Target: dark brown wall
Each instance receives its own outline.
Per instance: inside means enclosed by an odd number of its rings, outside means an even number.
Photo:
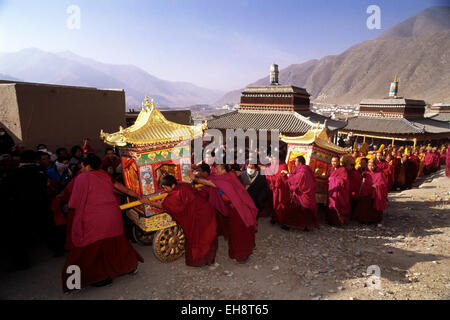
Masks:
[[[97,154],[102,155],[106,146],[99,138],[100,130],[111,133],[119,130],[119,126],[125,126],[125,95],[123,90],[99,90],[91,88],[85,88],[27,84],[16,84],[16,92],[18,101],[23,143],[28,147],[35,148],[38,143],[45,143],[53,153],[57,147],[63,147],[70,148],[74,145],[82,143],[83,138],[89,138]]]

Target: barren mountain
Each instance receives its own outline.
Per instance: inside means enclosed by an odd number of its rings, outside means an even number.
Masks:
[[[399,94],[409,98],[423,99],[430,103],[450,101],[450,7],[433,7],[423,11],[417,15],[387,30],[378,38],[355,45],[339,55],[325,57],[319,60],[311,60],[305,63],[292,65],[280,71],[280,83],[293,85],[306,88],[311,95],[314,102],[349,104],[358,104],[362,98],[379,98],[384,97],[388,94],[390,83],[397,73],[400,81]],[[227,93],[219,102],[224,103],[231,102],[238,103],[242,89]],[[249,85],[265,85],[269,83],[269,77],[265,77]]]
[[[14,53],[0,54],[0,72],[24,80],[22,81],[68,85],[124,89],[126,93],[126,102],[128,107],[139,107],[145,95],[149,94],[159,106],[182,107],[187,107],[194,104],[209,104],[215,102],[223,93],[219,91],[202,88],[189,83],[168,81],[156,78],[138,67],[131,65],[115,65],[102,63],[94,60],[78,56],[70,52],[50,53],[38,49],[30,48]]]

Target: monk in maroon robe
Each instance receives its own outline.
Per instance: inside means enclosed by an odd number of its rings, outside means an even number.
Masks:
[[[434,158],[434,163],[435,171],[439,170],[440,168],[440,154],[439,150],[435,147],[433,148]]]
[[[363,173],[363,181],[359,197],[358,203],[354,212],[353,218],[363,223],[377,223],[382,221],[383,216],[383,212],[387,207],[387,199],[388,195],[387,182],[385,175],[377,168],[373,159],[370,159],[368,165],[369,170]]]
[[[390,170],[389,163],[385,160],[383,155],[381,152],[377,152],[375,161],[376,167],[388,177],[390,172]]]
[[[419,173],[420,165],[420,159],[417,154],[416,152],[410,152],[409,155],[409,160],[413,162],[413,164],[411,164],[411,173],[409,173],[413,176],[411,178],[412,180],[412,184],[417,178]]]
[[[424,175],[427,175],[435,171],[436,171],[435,164],[435,156],[433,152],[432,153],[432,149],[429,145],[429,147],[427,147],[427,151],[425,155],[424,162],[424,167],[423,171]]]
[[[388,190],[391,191],[395,181],[395,169],[393,158],[391,154],[387,154],[386,157],[386,161],[388,164],[388,169],[386,172],[387,174]]]
[[[213,264],[218,246],[217,235],[217,225],[215,209],[202,197],[196,189],[189,184],[185,183],[177,183],[176,179],[170,175],[166,175],[162,180],[161,184],[165,191],[168,192],[168,196],[163,200],[156,202],[152,202],[152,206],[164,209],[183,229],[185,236],[185,261],[187,266],[198,267]]]
[[[440,153],[440,164],[441,166],[445,166],[446,164],[446,150],[445,146],[442,146]]]
[[[450,149],[448,146],[446,154],[446,176],[449,177],[450,177]]]
[[[341,226],[347,224],[350,219],[351,210],[350,197],[350,182],[348,172],[352,169],[352,165],[354,160],[351,155],[346,155],[343,161],[344,166],[334,169],[331,173],[329,178],[328,193],[328,208],[326,216],[326,219],[329,224]],[[333,157],[332,161],[336,161],[336,157]]]
[[[353,167],[353,169],[352,170],[348,172],[349,177],[350,189],[350,195],[351,213],[355,210],[357,203],[361,186],[362,182],[362,176],[360,172]]]
[[[131,245],[124,234],[122,214],[114,192],[114,186],[109,176],[106,172],[99,170],[101,165],[101,159],[90,153],[82,162],[82,173],[76,178],[69,202],[69,208],[74,208],[74,213],[71,231],[73,247],[68,256],[62,271],[63,291],[68,292],[74,289],[67,287],[67,280],[69,276],[68,267],[72,265],[79,266],[81,273],[81,288],[89,285],[102,286],[111,283],[113,278],[136,271],[139,260],[144,261]]]
[[[271,191],[271,197],[273,208],[273,212],[271,220],[272,225],[277,222],[281,224],[281,222],[290,202],[290,195],[289,186],[287,182],[287,178],[288,168],[286,163],[274,160],[269,167],[264,168],[263,174],[265,175],[269,188]]]
[[[220,164],[216,164],[215,174],[210,176],[209,179],[197,178],[191,172],[191,179],[198,183],[211,187],[209,194],[209,203],[221,213],[228,218],[227,228],[229,251],[229,257],[241,263],[245,262],[253,251],[255,244],[255,232],[257,229],[257,217],[258,211],[252,199],[240,181],[234,176],[227,172],[227,165]]]
[[[287,227],[302,230],[311,230],[314,228],[319,228],[319,219],[317,213],[315,193],[316,191],[316,183],[314,175],[311,168],[307,165],[303,156],[300,156],[295,159],[296,167],[295,173],[291,174],[288,179],[289,188],[292,194],[292,198],[290,202],[289,208],[282,218],[281,224]]]

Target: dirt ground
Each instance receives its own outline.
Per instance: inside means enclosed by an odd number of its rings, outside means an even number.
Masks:
[[[0,272],[0,299],[62,299],[66,300],[89,299],[190,299],[198,300],[213,299],[271,299],[294,300],[384,299],[389,300],[420,299],[450,299],[450,181],[442,170],[432,175],[418,180],[413,189],[390,193],[388,207],[381,225],[364,225],[354,222],[344,227],[334,227],[324,224],[324,214],[320,212],[321,228],[312,232],[286,231],[275,225],[271,225],[268,218],[260,218],[256,241],[257,247],[246,264],[238,264],[228,258],[226,242],[220,237],[215,266],[196,268],[186,267],[184,259],[165,265],[155,258],[151,248],[133,244],[146,260],[141,264],[137,275],[119,277],[111,286],[100,288],[89,287],[74,294],[66,295],[62,293],[61,274],[64,258],[52,258],[50,252],[40,244],[35,244],[32,253],[34,266],[29,270],[12,273]],[[379,281],[369,274],[369,265],[380,271]]]

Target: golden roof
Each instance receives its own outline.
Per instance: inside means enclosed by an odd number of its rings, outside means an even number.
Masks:
[[[339,154],[347,153],[351,151],[351,147],[349,148],[343,148],[329,141],[328,136],[326,130],[324,126],[320,126],[318,122],[317,127],[312,127],[304,136],[291,137],[280,134],[280,140],[286,143],[291,144],[296,144],[309,145],[314,144],[327,150],[335,152]]]
[[[202,134],[202,125],[195,126],[183,125],[169,121],[163,115],[154,105],[153,100],[150,104],[147,96],[144,101],[146,102],[142,104],[142,109],[133,125],[125,129],[124,130],[121,126],[118,132],[110,134],[104,133],[102,129],[100,133],[100,138],[107,144],[115,146],[138,145],[148,145],[171,142],[175,142],[193,139]]]

